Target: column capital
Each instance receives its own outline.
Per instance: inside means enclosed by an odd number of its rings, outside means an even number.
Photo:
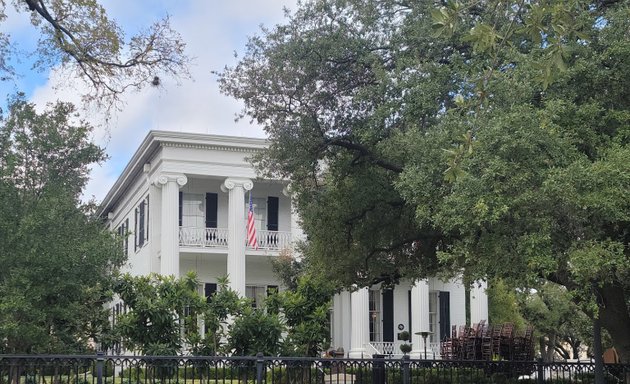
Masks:
[[[237,187],[242,187],[246,191],[250,191],[253,187],[253,183],[250,179],[244,178],[232,178],[230,177],[225,180],[221,186],[221,189],[224,193]]]
[[[158,187],[161,187],[165,185],[170,182],[174,182],[177,183],[178,187],[183,187],[188,182],[186,175],[182,174],[168,173],[161,173],[153,180],[152,184]]]

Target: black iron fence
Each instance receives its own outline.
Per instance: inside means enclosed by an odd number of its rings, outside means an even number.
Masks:
[[[378,358],[370,359],[264,357],[227,357],[105,356],[101,355],[81,356],[32,356],[0,355],[0,384],[439,384],[454,383],[458,384],[511,383],[594,383],[594,364],[589,362],[571,363],[533,361],[529,362],[498,361],[417,360],[406,357],[399,359]],[[626,383],[630,377],[630,365],[605,365],[605,379],[607,383]]]

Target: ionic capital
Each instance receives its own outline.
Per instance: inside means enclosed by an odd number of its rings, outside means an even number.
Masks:
[[[251,190],[253,187],[253,183],[250,179],[240,178],[227,178],[221,186],[221,189],[224,193],[237,187],[240,187],[247,191]]]
[[[161,187],[165,185],[170,182],[173,182],[177,184],[179,188],[183,187],[188,182],[186,175],[181,174],[162,173],[155,178],[152,184],[158,187]]]

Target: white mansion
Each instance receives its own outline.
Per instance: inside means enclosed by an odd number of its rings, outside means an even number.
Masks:
[[[271,288],[282,288],[270,265],[270,259],[278,256],[283,249],[291,249],[293,241],[303,236],[287,190],[288,181],[259,179],[246,158],[266,147],[266,141],[262,139],[157,131],[150,131],[102,203],[101,216],[106,217],[111,229],[129,234],[125,246],[128,257],[127,271],[135,275],[154,273],[179,276],[191,270],[195,271],[202,284],[199,290],[209,297],[217,290],[217,278],[227,275],[234,290],[259,302]],[[451,332],[451,327],[466,324],[466,290],[461,281],[442,281],[433,278],[414,282],[408,281],[386,290],[376,286],[336,295],[331,310],[331,348],[341,348],[351,357],[368,356],[377,353],[399,353],[397,334],[403,330],[412,333],[413,355],[420,356],[424,348],[423,339],[414,332],[428,331],[427,350],[437,354],[437,342]],[[487,318],[487,300],[484,285],[470,288],[470,322],[475,323]],[[246,220],[250,192],[254,207],[258,250],[246,244]]]

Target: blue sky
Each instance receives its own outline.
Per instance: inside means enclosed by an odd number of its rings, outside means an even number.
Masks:
[[[104,126],[97,112],[86,113],[85,117],[97,126],[94,135],[95,142],[105,147],[110,158],[106,163],[93,169],[91,180],[84,194],[86,198],[94,197],[100,201],[119,175],[148,131],[152,129],[259,137],[265,137],[262,129],[246,121],[234,122],[235,113],[240,109],[239,103],[219,93],[216,79],[210,72],[235,63],[234,52],[242,53],[248,36],[256,34],[262,25],[270,27],[284,20],[283,8],[296,9],[296,0],[103,0],[102,3],[110,15],[122,25],[127,36],[132,36],[135,31],[168,14],[175,29],[180,32],[187,44],[187,53],[196,60],[191,68],[193,79],[179,85],[173,80],[163,79],[161,92],[153,89],[126,95],[124,110],[117,113],[108,125]],[[78,103],[82,85],[69,83],[58,75],[54,69],[41,73],[30,70],[33,59],[22,55],[21,63],[15,63],[23,76],[17,79],[15,83],[0,83],[0,95],[4,98],[18,90],[24,92],[31,101],[43,106],[47,102],[60,100]],[[27,14],[17,14],[7,5],[8,17],[2,24],[3,32],[10,34],[22,50],[29,51],[35,46],[38,36],[37,31],[30,25]],[[67,84],[62,88],[56,88],[60,84]]]

